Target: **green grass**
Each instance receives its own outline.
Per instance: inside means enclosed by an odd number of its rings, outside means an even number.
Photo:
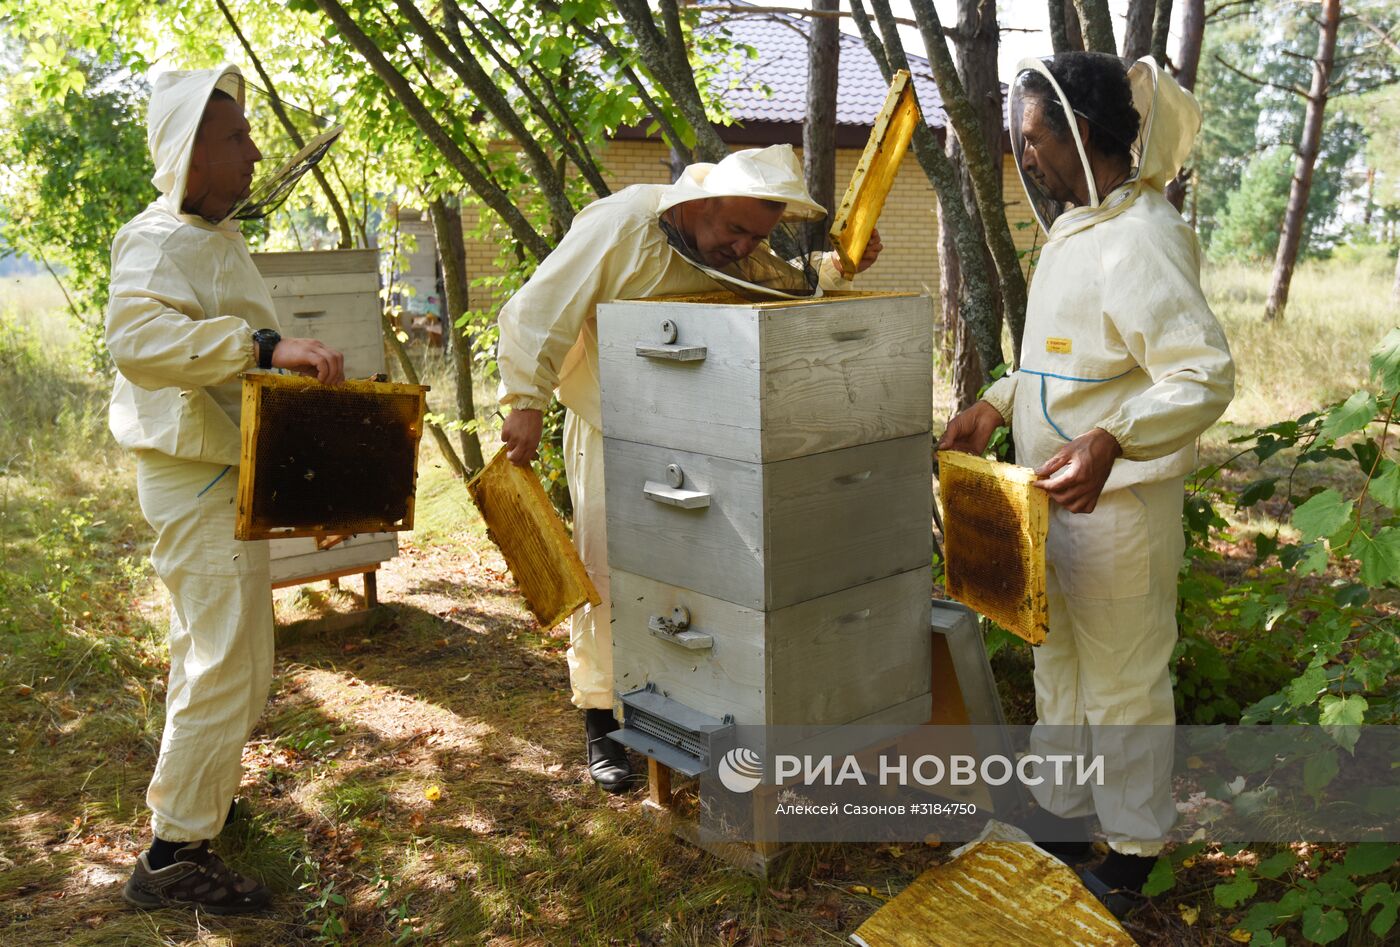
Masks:
[[[1395,260],[1381,248],[1362,248],[1330,261],[1304,261],[1295,272],[1283,321],[1266,321],[1263,315],[1270,279],[1267,269],[1239,264],[1208,266],[1202,279],[1209,301],[1225,329],[1237,367],[1237,395],[1222,420],[1235,427],[1251,429],[1303,413],[1345,397],[1368,381],[1369,357],[1387,331],[1400,323],[1400,307],[1389,296]]]
[[[135,944],[458,943],[596,944],[837,943],[878,905],[847,890],[854,884],[895,892],[944,853],[926,847],[814,846],[799,850],[773,880],[778,894],[671,837],[632,801],[608,798],[585,784],[578,713],[567,705],[563,635],[539,633],[511,590],[462,486],[449,475],[429,437],[421,456],[416,528],[380,581],[386,617],[371,631],[281,635],[275,693],[246,757],[248,809],[216,843],[234,865],[269,883],[278,907],[268,918],[218,920],[172,911],[143,914],[125,909],[113,895],[148,836],[144,795],[163,721],[166,601],[146,562],[152,537],[136,506],[133,463],[111,443],[104,419],[108,377],[90,371],[56,292],[37,279],[0,284],[0,763],[0,939],[7,943]],[[1280,328],[1258,324],[1267,273],[1217,269],[1206,283],[1236,349],[1245,396],[1232,420],[1252,426],[1341,393],[1364,376],[1366,354],[1396,315],[1383,306],[1389,283],[1377,261],[1342,261],[1300,268],[1287,321]],[[354,607],[353,595],[316,586],[278,593],[281,620]],[[440,356],[417,352],[437,410],[452,404],[450,376]],[[479,384],[478,404],[493,407],[492,394]]]

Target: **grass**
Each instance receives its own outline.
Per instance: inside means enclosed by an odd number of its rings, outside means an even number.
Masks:
[[[112,446],[105,424],[106,376],[88,370],[57,295],[38,280],[4,283],[0,299],[0,736],[0,894],[0,926],[5,944],[686,944],[840,943],[880,902],[851,888],[896,891],[946,852],[926,846],[813,846],[797,851],[768,888],[672,838],[632,799],[609,798],[585,784],[579,714],[568,705],[563,633],[540,633],[523,610],[464,493],[425,437],[415,529],[380,578],[386,616],[373,630],[329,633],[307,623],[280,635],[275,693],[245,753],[244,809],[216,843],[233,864],[264,880],[277,893],[277,909],[266,918],[222,920],[169,911],[146,914],[126,910],[115,894],[148,835],[144,796],[163,720],[166,602],[146,560],[152,536],[136,507],[132,461]],[[1313,396],[1335,397],[1364,373],[1365,355],[1392,316],[1380,307],[1387,280],[1371,293],[1373,262],[1300,268],[1288,320],[1281,329],[1259,325],[1255,297],[1267,276],[1246,271],[1211,271],[1207,285],[1232,339],[1249,396],[1230,417],[1237,425],[1272,420]],[[1193,942],[1204,931],[1223,943],[1226,919],[1210,906],[1207,886],[1201,922],[1189,929],[1168,909],[1133,931],[1147,943]],[[351,608],[354,596],[319,585],[277,593],[280,622]],[[436,409],[451,403],[450,378],[440,356],[419,354]],[[1347,307],[1329,317],[1328,299],[1347,299]]]
[[[1226,332],[1237,366],[1237,393],[1223,420],[1233,428],[1251,429],[1343,399],[1368,381],[1369,356],[1388,329],[1400,323],[1400,309],[1389,295],[1395,260],[1381,247],[1355,249],[1336,260],[1303,262],[1295,273],[1284,318],[1278,322],[1265,321],[1263,312],[1271,278],[1267,269],[1239,264],[1209,266],[1202,279],[1209,299]]]

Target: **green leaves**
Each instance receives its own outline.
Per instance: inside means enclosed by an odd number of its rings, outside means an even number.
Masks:
[[[1304,910],[1302,921],[1303,934],[1311,943],[1322,944],[1330,943],[1346,933],[1348,926],[1345,914],[1340,911],[1323,909],[1320,905],[1312,905]]]
[[[1389,393],[1400,391],[1400,328],[1392,328],[1384,338],[1378,348],[1370,357],[1372,377]]]
[[[1334,533],[1346,524],[1352,513],[1353,501],[1345,500],[1336,489],[1328,488],[1313,496],[1294,511],[1293,524],[1300,532],[1304,540],[1310,542]]]
[[[1154,865],[1143,887],[1142,892],[1146,897],[1153,897],[1161,894],[1171,889],[1175,884],[1175,874],[1172,860],[1165,856],[1161,856]]]
[[[1309,756],[1305,761],[1303,770],[1304,790],[1316,800],[1320,798],[1322,791],[1335,777],[1339,770],[1338,758],[1335,749]]]
[[[1386,526],[1370,536],[1363,530],[1358,530],[1350,545],[1350,552],[1361,564],[1360,578],[1366,585],[1374,588],[1389,583],[1400,582],[1400,527]]]
[[[1255,894],[1258,888],[1257,883],[1248,869],[1239,869],[1230,881],[1216,885],[1213,890],[1213,896],[1217,905],[1224,908],[1233,908],[1238,906]]]
[[[1378,883],[1367,888],[1361,897],[1360,908],[1363,916],[1377,906],[1381,908],[1371,922],[1370,929],[1377,937],[1386,935],[1394,925],[1400,908],[1400,897],[1390,884]]]
[[[1320,723],[1326,726],[1352,726],[1359,725],[1363,722],[1368,703],[1365,698],[1359,695],[1340,697],[1329,694],[1323,696],[1320,702]]]
[[[1354,393],[1348,400],[1331,411],[1322,425],[1321,433],[1324,438],[1336,439],[1362,429],[1374,418],[1377,408],[1376,398],[1368,391],[1362,390]]]
[[[1351,846],[1342,864],[1343,872],[1354,877],[1362,877],[1386,870],[1400,864],[1400,844],[1365,842]]]
[[[1261,878],[1272,879],[1279,878],[1283,873],[1294,866],[1297,862],[1297,857],[1291,850],[1285,849],[1260,862],[1256,869]]]
[[[1393,509],[1400,509],[1400,464],[1387,459],[1381,461],[1376,474],[1369,483],[1368,492],[1373,500]]]

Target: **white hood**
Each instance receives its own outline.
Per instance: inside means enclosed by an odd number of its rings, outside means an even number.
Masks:
[[[216,69],[167,71],[156,77],[148,109],[147,128],[148,146],[156,169],[151,181],[161,193],[160,201],[170,213],[181,216],[194,141],[209,97],[217,89],[233,97],[240,105],[244,104],[244,79],[238,67],[230,64]]]
[[[1192,148],[1201,126],[1202,112],[1192,93],[1182,88],[1148,55],[1127,69],[1133,106],[1139,117],[1138,135],[1130,150],[1134,166],[1129,179],[1109,194],[1098,195],[1094,175],[1075,121],[1068,123],[1084,171],[1088,192],[1088,204],[1067,209],[1042,193],[1021,167],[1021,143],[1016,99],[1022,87],[1018,77],[1030,70],[1044,76],[1058,97],[1065,115],[1074,115],[1071,105],[1048,68],[1046,59],[1026,59],[1017,65],[1017,79],[1012,85],[1011,124],[1013,151],[1022,182],[1041,228],[1057,237],[1077,232],[1125,211],[1144,187],[1161,193],[1178,172]]]

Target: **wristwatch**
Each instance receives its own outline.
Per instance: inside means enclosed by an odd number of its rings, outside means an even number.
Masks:
[[[252,337],[257,353],[257,366],[261,369],[271,369],[274,350],[281,340],[280,333],[271,329],[263,328],[254,331]]]

